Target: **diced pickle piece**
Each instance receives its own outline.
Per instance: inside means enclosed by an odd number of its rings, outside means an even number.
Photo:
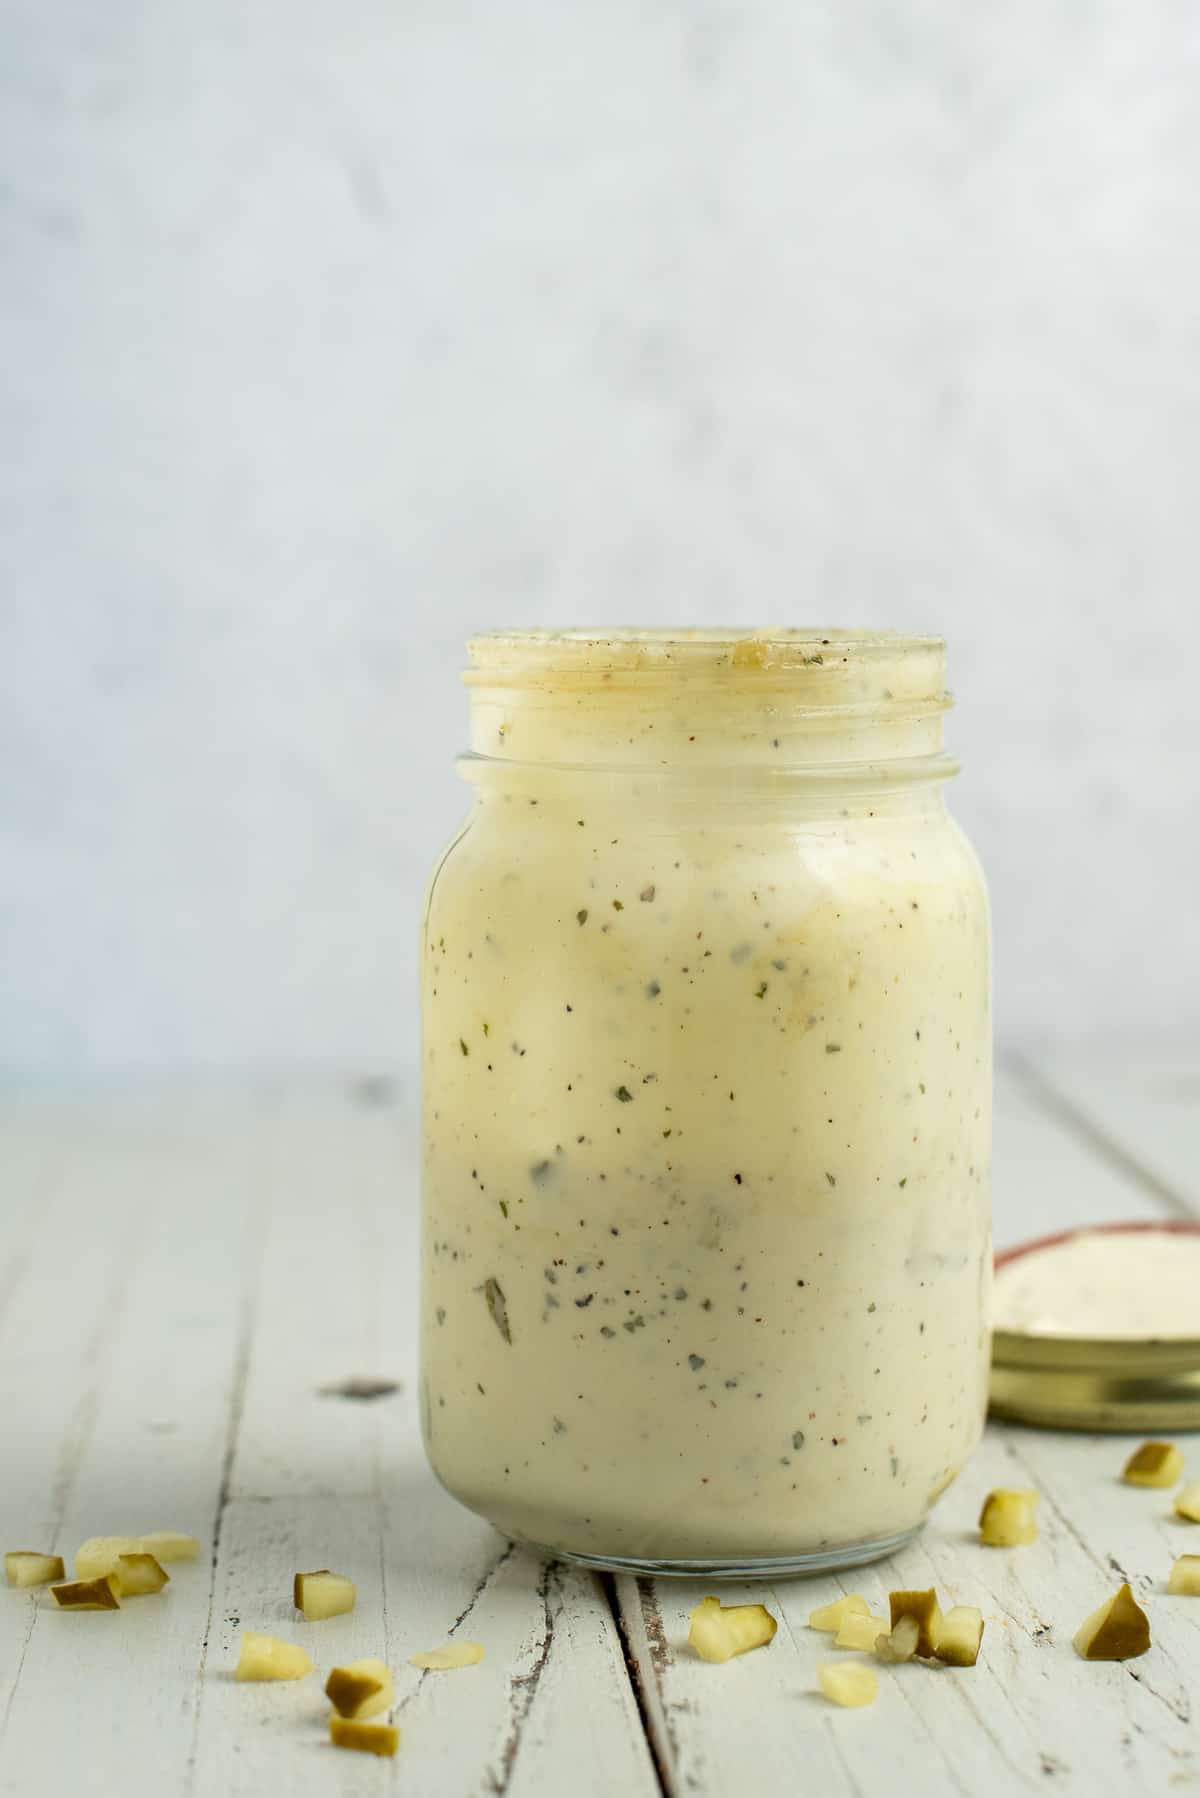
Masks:
[[[139,1540],[140,1550],[154,1555],[162,1563],[184,1560],[194,1560],[199,1556],[200,1542],[196,1537],[173,1531],[158,1531],[142,1536]]]
[[[1200,1523],[1200,1481],[1193,1481],[1183,1485],[1176,1497],[1174,1506],[1177,1515],[1186,1520]]]
[[[886,1634],[889,1626],[886,1619],[869,1614],[852,1612],[845,1615],[834,1639],[835,1646],[864,1652],[874,1650],[877,1641],[881,1634]]]
[[[920,1636],[920,1625],[915,1615],[905,1614],[899,1618],[890,1633],[881,1633],[875,1640],[875,1650],[880,1660],[889,1664],[902,1664],[912,1659],[917,1652]]]
[[[5,1571],[8,1584],[18,1587],[30,1587],[52,1581],[63,1581],[65,1573],[63,1557],[32,1551],[10,1551],[5,1554]]]
[[[892,1632],[903,1617],[913,1617],[918,1627],[918,1638],[915,1652],[922,1657],[932,1657],[935,1652],[935,1643],[942,1626],[942,1618],[935,1589],[931,1588],[925,1591],[902,1590],[889,1593],[890,1616]]]
[[[817,1670],[819,1686],[823,1694],[833,1702],[845,1708],[858,1708],[872,1703],[877,1696],[878,1684],[875,1672],[864,1662],[841,1662],[821,1664]]]
[[[302,1678],[313,1670],[313,1663],[303,1648],[263,1633],[244,1630],[241,1634],[239,1661],[233,1677],[240,1681],[292,1680]]]
[[[777,1630],[777,1622],[762,1604],[723,1606],[716,1597],[707,1597],[689,1615],[689,1644],[698,1657],[709,1662],[720,1663],[755,1648],[769,1644]]]
[[[808,1618],[809,1627],[821,1631],[836,1633],[847,1614],[869,1615],[869,1606],[865,1598],[856,1593],[852,1593],[825,1606],[813,1611]]]
[[[478,1642],[461,1641],[449,1643],[438,1649],[415,1654],[409,1657],[409,1664],[427,1670],[443,1671],[454,1670],[477,1664],[484,1658],[484,1649]]]
[[[51,1591],[59,1607],[67,1609],[112,1610],[121,1608],[114,1587],[114,1580],[109,1576],[102,1576],[96,1579],[82,1580],[53,1585]]]
[[[1123,1583],[1114,1596],[1108,1599],[1083,1622],[1073,1639],[1076,1650],[1084,1659],[1121,1661],[1141,1655],[1150,1647],[1149,1620],[1134,1598],[1128,1583]]]
[[[132,1536],[91,1537],[81,1544],[75,1555],[75,1573],[78,1580],[94,1579],[115,1572],[120,1555],[143,1552],[142,1539]]]
[[[117,1536],[88,1538],[75,1554],[75,1571],[78,1578],[94,1578],[115,1571],[121,1555],[150,1554],[160,1563],[196,1558],[200,1545],[196,1538],[169,1531],[161,1531],[142,1536]]]
[[[332,1669],[325,1686],[325,1693],[341,1716],[348,1719],[365,1719],[389,1708],[394,1700],[393,1676],[389,1667],[381,1659],[365,1658]]]
[[[945,1614],[935,1644],[935,1656],[943,1663],[956,1666],[974,1666],[977,1662],[984,1624],[981,1610],[968,1606],[954,1606]]]
[[[336,1746],[387,1757],[394,1756],[400,1741],[400,1731],[394,1726],[351,1721],[335,1715],[330,1718],[329,1726],[331,1743]]]
[[[1176,1595],[1187,1595],[1200,1597],[1200,1554],[1184,1554],[1175,1560],[1169,1576],[1168,1591]]]
[[[326,1569],[295,1574],[293,1585],[293,1603],[309,1622],[323,1620],[353,1611],[356,1598],[356,1590],[353,1580]]]
[[[1140,1446],[1129,1458],[1123,1470],[1122,1477],[1125,1482],[1143,1487],[1166,1488],[1178,1483],[1184,1471],[1184,1457],[1178,1446],[1172,1443],[1149,1441]]]
[[[110,1576],[114,1581],[120,1597],[157,1593],[168,1582],[169,1576],[154,1555],[149,1552],[119,1555],[114,1573]]]
[[[1025,1489],[995,1489],[985,1498],[978,1523],[984,1545],[1005,1547],[1028,1544],[1037,1540],[1038,1534],[1035,1512],[1040,1496],[1036,1491]]]

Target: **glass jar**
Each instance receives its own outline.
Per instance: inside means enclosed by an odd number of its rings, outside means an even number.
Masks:
[[[991,1064],[988,899],[974,854],[944,805],[944,646],[939,639],[862,632],[623,631],[489,634],[470,643],[471,752],[459,766],[474,790],[472,812],[432,878],[424,924],[422,1412],[427,1455],[445,1488],[511,1536],[590,1564],[649,1571],[723,1573],[812,1571],[876,1558],[910,1539],[977,1443],[984,1417],[989,1353]]]

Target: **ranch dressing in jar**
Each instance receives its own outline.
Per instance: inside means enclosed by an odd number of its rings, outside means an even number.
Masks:
[[[978,1441],[986,1403],[990,1288],[990,1037],[988,908],[976,858],[946,809],[941,640],[845,631],[629,631],[485,635],[471,643],[471,814],[432,878],[424,925],[423,1423],[430,1462],[448,1490],[510,1535],[586,1561],[666,1571],[815,1570],[887,1553],[914,1532]]]

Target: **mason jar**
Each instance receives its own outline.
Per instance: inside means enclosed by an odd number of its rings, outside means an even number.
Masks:
[[[940,639],[851,630],[498,632],[470,643],[469,816],[432,876],[423,930],[422,1416],[427,1455],[445,1488],[510,1536],[585,1563],[654,1572],[813,1572],[887,1554],[912,1537],[981,1436],[989,1359],[991,1054],[988,903],[977,859],[946,807],[944,646]]]

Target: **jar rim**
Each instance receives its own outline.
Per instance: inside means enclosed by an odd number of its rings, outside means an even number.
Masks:
[[[946,649],[942,636],[862,627],[626,626],[560,628],[534,627],[501,628],[473,635],[467,645],[470,665],[463,677],[469,685],[504,676],[508,681],[582,675],[592,679],[649,673],[729,670],[735,672],[844,671],[856,664],[931,658],[940,664]]]

